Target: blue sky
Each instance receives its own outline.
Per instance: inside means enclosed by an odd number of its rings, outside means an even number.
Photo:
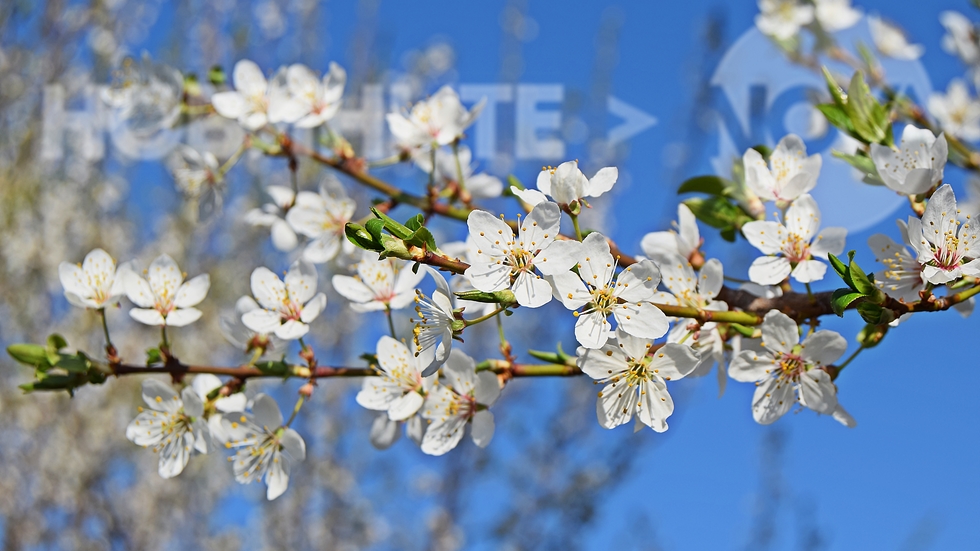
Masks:
[[[976,423],[980,410],[974,389],[980,386],[980,372],[972,345],[978,326],[975,318],[964,322],[956,313],[918,316],[892,332],[881,347],[866,352],[839,377],[840,398],[860,424],[852,431],[808,411],[788,415],[771,428],[755,425],[748,409],[753,386],[731,382],[720,400],[713,376],[672,386],[677,406],[668,434],[634,434],[626,428],[602,434],[610,442],[631,438],[658,439],[657,446],[646,447],[630,480],[604,503],[602,528],[592,533],[594,548],[602,548],[642,512],[653,522],[661,546],[668,549],[741,549],[750,542],[760,484],[760,443],[775,431],[786,439],[780,469],[785,494],[771,516],[775,532],[772,549],[802,548],[799,537],[808,525],[818,527],[828,549],[980,549],[980,469],[980,435]],[[664,228],[676,210],[675,188],[685,177],[712,172],[710,158],[717,151],[718,135],[714,127],[698,128],[694,97],[699,82],[709,78],[726,49],[754,25],[755,3],[688,0],[684,2],[573,2],[531,3],[527,13],[537,24],[536,38],[519,46],[524,67],[516,81],[523,84],[560,84],[585,96],[582,118],[600,133],[620,122],[597,107],[604,99],[590,96],[596,70],[610,73],[609,93],[659,119],[657,125],[629,139],[620,167],[627,177],[614,197],[612,235],[634,252],[643,233]],[[397,69],[404,53],[444,39],[456,50],[456,83],[500,83],[503,51],[499,21],[503,2],[382,2],[377,14],[378,53]],[[860,7],[901,23],[926,50],[918,68],[934,89],[944,89],[949,79],[963,73],[959,63],[939,48],[943,31],[936,17],[944,9],[958,9],[974,19],[979,14],[964,1],[894,2],[862,1]],[[357,9],[346,3],[332,3],[324,22],[324,46],[304,52],[255,49],[254,58],[268,70],[282,63],[302,62],[322,69],[329,59],[350,67]],[[865,241],[875,231],[897,236],[893,219],[909,215],[900,206],[886,190],[859,202],[850,200],[842,183],[841,194],[820,204],[829,211],[837,199],[858,218],[886,219],[849,235],[848,248],[856,249],[863,267],[874,269]],[[742,278],[754,254],[743,244],[731,251],[704,227],[708,254],[723,259],[727,273]],[[614,61],[597,63],[597,33],[604,28],[616,28]],[[706,50],[704,34],[709,17],[722,21],[719,48]],[[825,324],[851,339],[862,324],[852,315]],[[514,172],[529,182],[541,162],[528,161],[515,165]],[[589,158],[585,144],[568,146],[566,158]],[[965,175],[950,169],[947,179],[960,191]],[[513,110],[501,110],[501,134],[506,133]],[[153,50],[154,36],[132,48]],[[544,385],[576,384],[565,380],[519,384]],[[824,150],[825,168],[838,163]],[[754,64],[778,63],[776,59],[761,57]],[[406,453],[404,444],[389,453]],[[821,289],[837,285],[828,279]]]

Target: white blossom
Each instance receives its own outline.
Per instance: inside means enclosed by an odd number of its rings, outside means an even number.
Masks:
[[[814,0],[815,14],[817,20],[823,29],[829,32],[834,32],[852,27],[859,21],[862,15],[861,11],[852,7],[851,0]]]
[[[521,190],[515,187],[511,187],[512,192],[525,203],[534,206],[547,200],[549,195],[558,205],[570,205],[587,197],[598,197],[611,190],[618,178],[618,169],[614,167],[606,167],[601,169],[589,180],[579,168],[577,161],[568,161],[556,167],[544,167],[536,179],[536,190],[532,189]]]
[[[516,239],[510,226],[500,219],[485,211],[473,210],[467,220],[470,238],[477,249],[469,267],[464,275],[476,289],[486,292],[494,292],[511,288],[520,306],[536,308],[548,303],[552,298],[553,292],[551,284],[538,273],[551,277],[567,271],[576,264],[581,247],[578,242],[559,240],[561,211],[557,204],[547,202],[538,204],[523,220],[518,219],[518,235]]]
[[[234,456],[227,458],[232,463],[236,481],[245,485],[262,479],[267,485],[267,500],[273,500],[283,494],[288,486],[291,463],[295,461],[305,461],[306,447],[303,438],[293,429],[283,425],[283,417],[277,404],[272,398],[264,394],[258,394],[254,400],[251,413],[241,413],[237,415],[225,415],[222,419],[222,427],[227,439],[226,446],[230,448],[237,448]]]
[[[118,303],[120,298],[125,294],[124,273],[133,270],[133,264],[129,262],[121,265],[117,268],[114,259],[102,249],[97,248],[88,253],[81,264],[73,264],[63,261],[59,266],[59,275],[66,299],[74,306],[99,310]]]
[[[476,372],[476,365],[473,359],[458,349],[453,349],[441,371],[449,384],[434,385],[423,404],[422,416],[431,421],[422,440],[421,450],[428,455],[442,455],[455,448],[463,437],[467,425],[471,425],[471,438],[478,447],[486,447],[492,439],[495,427],[493,415],[488,408],[499,398],[500,388],[497,376],[491,371]]]
[[[752,401],[753,417],[759,424],[771,424],[791,409],[792,405],[797,402],[801,405],[822,414],[833,415],[838,407],[837,392],[829,374],[823,367],[831,364],[843,354],[847,347],[847,341],[837,333],[829,330],[816,331],[808,336],[800,343],[799,327],[793,320],[781,312],[774,310],[766,314],[761,328],[764,351],[742,350],[730,365],[729,373],[732,378],[741,382],[755,382],[756,388]]]
[[[641,248],[646,256],[652,258],[659,255],[677,254],[689,260],[697,252],[702,242],[697,224],[696,218],[688,206],[680,202],[677,211],[677,220],[674,224],[678,230],[651,232],[646,234],[641,241]]]
[[[347,78],[346,71],[336,63],[331,62],[327,73],[320,79],[312,70],[301,64],[294,64],[289,67],[286,74],[288,89],[293,101],[299,105],[298,109],[303,115],[293,124],[299,128],[311,128],[319,126],[333,118],[339,110]]]
[[[297,195],[296,205],[286,213],[286,220],[297,232],[310,238],[303,251],[303,258],[317,264],[324,263],[335,258],[342,248],[349,251],[353,251],[353,246],[345,237],[345,227],[353,215],[356,207],[355,203],[339,190],[321,184],[319,193],[303,191]]]
[[[428,392],[432,389],[435,377],[422,378],[418,359],[403,343],[384,335],[377,344],[376,351],[378,363],[379,377],[364,377],[361,390],[356,397],[357,403],[367,409],[387,412],[389,418],[394,421],[405,421],[416,415],[422,407]]]
[[[812,22],[814,17],[814,7],[809,4],[803,3],[798,0],[758,0],[758,5],[760,12],[755,18],[755,24],[761,33],[782,40],[787,40],[794,37],[802,27]]]
[[[940,21],[947,31],[942,40],[942,44],[945,51],[958,56],[967,66],[973,66],[980,63],[980,38],[973,23],[961,13],[953,11],[942,11],[939,16]]]
[[[955,281],[964,276],[975,277],[980,276],[980,259],[976,253],[980,248],[980,229],[976,224],[977,213],[972,213],[962,225],[959,219],[955,196],[949,184],[944,184],[931,196],[921,220],[911,216],[908,221],[908,242],[917,255],[917,261],[922,267],[922,278],[933,284],[943,284]]]
[[[690,374],[699,363],[699,356],[688,346],[673,343],[651,350],[653,341],[632,336],[619,329],[614,337],[599,349],[578,348],[577,366],[588,376],[605,385],[598,394],[596,411],[599,423],[605,428],[610,429],[629,422],[635,414],[640,422],[658,432],[665,432],[668,428],[666,420],[673,413],[674,405],[665,382],[680,379]]]
[[[259,334],[273,334],[282,340],[297,340],[308,333],[310,323],[319,316],[326,306],[327,299],[325,293],[316,293],[317,285],[317,272],[312,264],[304,260],[297,260],[291,265],[283,281],[268,268],[260,267],[252,272],[250,280],[252,293],[261,308],[246,312],[241,318],[245,326]]]
[[[752,282],[762,285],[777,285],[791,275],[796,280],[803,283],[821,280],[824,276],[827,265],[815,259],[827,260],[828,253],[840,255],[845,245],[846,229],[838,227],[825,228],[818,234],[821,217],[819,208],[811,196],[805,193],[794,201],[786,211],[784,225],[777,221],[752,221],[743,225],[742,231],[748,241],[765,255],[756,259],[749,268],[749,277]]]
[[[868,243],[878,262],[884,265],[886,269],[876,278],[877,285],[888,295],[907,302],[919,300],[918,292],[924,288],[925,282],[922,277],[922,267],[917,260],[904,245],[901,245],[885,234],[874,234],[869,238]],[[904,244],[909,242],[908,228],[904,222],[898,221],[899,228]]]
[[[399,148],[409,150],[449,144],[461,137],[463,133],[474,121],[481,111],[485,101],[481,101],[469,111],[463,106],[456,91],[448,86],[443,86],[436,94],[415,104],[407,114],[398,112],[386,114],[386,120]]]
[[[782,138],[770,155],[769,165],[757,150],[750,148],[742,155],[745,175],[745,184],[763,201],[791,202],[801,195],[810,191],[815,187],[822,165],[822,159],[819,153],[807,157],[804,142],[798,136],[791,134]]]
[[[137,307],[130,310],[130,316],[137,321],[148,325],[181,327],[192,323],[201,317],[202,312],[194,307],[204,300],[210,287],[210,280],[207,274],[197,276],[185,282],[185,276],[171,257],[164,254],[156,258],[145,272],[145,279],[132,270],[123,272],[123,279],[126,295]]]
[[[247,327],[241,319],[248,312],[262,309],[252,296],[242,296],[236,302],[234,314],[228,315],[222,315],[219,321],[222,333],[226,340],[241,351],[247,353],[259,349],[264,354],[272,350],[280,350],[283,346],[283,341],[277,337],[274,332],[264,333],[258,333]]]
[[[162,130],[170,129],[180,116],[182,106],[184,78],[178,70],[164,64],[152,62],[147,56],[139,61],[127,58],[112,85],[102,90],[102,98],[112,109],[112,126],[121,125],[138,136],[151,136]]]
[[[168,166],[173,174],[177,187],[185,196],[199,200],[201,219],[205,219],[221,206],[221,190],[223,179],[217,158],[211,153],[206,151],[202,153],[188,146],[179,146],[168,159]]]
[[[209,430],[203,418],[204,408],[200,396],[190,387],[185,387],[180,395],[168,385],[153,379],[145,379],[142,384],[142,396],[149,409],[139,408],[139,415],[127,426],[126,437],[132,442],[145,448],[152,447],[153,451],[160,454],[158,473],[165,479],[175,477],[181,473],[195,451],[205,454],[213,447]]]
[[[654,298],[654,302],[711,311],[728,311],[727,303],[715,299],[723,286],[723,265],[716,259],[710,259],[706,261],[697,276],[688,259],[676,254],[655,255],[652,259],[659,267],[662,275],[662,283],[669,289],[670,293],[658,292]],[[699,354],[699,362],[689,376],[705,376],[717,362],[718,365],[718,379],[720,389],[723,393],[727,380],[725,369],[725,341],[721,335],[717,322],[708,322],[703,324],[682,318],[674,321],[674,325],[668,334],[667,342],[687,344]]]
[[[879,16],[873,14],[868,16],[868,22],[873,41],[879,52],[888,57],[905,60],[915,60],[922,56],[924,49],[922,45],[909,43],[904,30],[897,26],[882,20]]]
[[[428,377],[437,371],[447,359],[452,348],[452,339],[457,328],[462,329],[461,323],[455,317],[452,295],[446,280],[438,271],[428,266],[424,266],[419,269],[425,269],[436,283],[436,288],[433,292],[431,298],[426,296],[420,291],[416,290],[416,313],[419,319],[414,320],[413,338],[414,354],[418,357],[423,377]]]
[[[594,349],[601,348],[612,335],[612,328],[607,318],[612,313],[619,328],[636,337],[654,339],[667,333],[670,324],[663,312],[649,302],[654,296],[662,275],[655,264],[649,260],[644,260],[626,268],[617,276],[616,271],[617,260],[612,257],[607,241],[601,234],[595,232],[588,235],[582,243],[581,260],[579,264],[579,274],[564,272],[552,277],[556,296],[570,310],[584,309],[573,313],[578,318],[574,331],[578,342],[584,347]]]
[[[244,221],[253,226],[270,228],[273,245],[280,251],[287,252],[295,249],[298,244],[299,240],[295,230],[285,219],[286,213],[302,199],[307,199],[308,195],[302,194],[299,198],[294,191],[284,186],[272,185],[265,188],[266,193],[272,198],[273,202],[265,204],[260,208],[250,210],[245,216]]]
[[[383,450],[388,448],[396,442],[400,436],[400,427],[404,424],[406,433],[412,441],[421,446],[427,427],[426,421],[419,415],[414,415],[406,421],[392,421],[385,411],[376,416],[372,423],[369,435],[370,442],[376,449]]]
[[[236,90],[215,93],[210,100],[218,114],[226,118],[235,119],[247,130],[255,131],[263,127],[268,123],[294,122],[303,115],[302,106],[292,99],[288,91],[286,69],[280,69],[269,83],[261,70],[253,61],[241,60],[236,63],[233,72],[233,80]]]
[[[443,187],[451,183],[459,183],[460,177],[462,171],[463,185],[472,198],[482,199],[499,197],[503,190],[503,183],[499,178],[485,173],[476,173],[472,160],[472,154],[470,148],[464,145],[459,145],[455,155],[453,151],[442,148],[436,150],[435,182]],[[426,151],[421,151],[412,156],[414,161],[422,172],[430,173],[432,170],[431,153]],[[457,154],[459,165],[457,166]]]
[[[358,275],[352,276],[339,274],[332,276],[332,283],[337,292],[350,301],[352,310],[359,312],[402,309],[412,303],[416,296],[415,289],[425,276],[425,272],[421,270],[414,272],[406,262],[392,258],[381,260],[373,253],[365,253],[363,259],[357,263],[355,269]]]
[[[235,413],[244,411],[247,405],[246,395],[240,392],[227,396],[216,398],[212,404],[208,407],[208,394],[222,387],[222,382],[213,374],[199,374],[193,378],[191,386],[204,406],[204,413],[207,418],[207,424],[213,440],[222,443],[226,440],[222,426],[222,418],[225,413]]]
[[[447,257],[458,260],[463,260],[471,265],[477,257],[477,247],[468,234],[466,241],[458,241],[441,244],[440,248]],[[457,297],[455,302],[456,306],[467,314],[475,317],[479,317],[488,314],[496,308],[496,304],[461,299]],[[449,281],[450,288],[455,293],[459,293],[476,290],[466,277],[456,277]]]
[[[934,93],[930,95],[927,105],[929,112],[936,118],[944,132],[968,141],[975,141],[980,140],[980,101],[970,95],[966,83],[960,79],[952,79],[948,85],[946,94]]]
[[[904,129],[900,143],[895,149],[879,144],[871,144],[871,157],[879,175],[888,188],[905,195],[914,195],[923,193],[943,181],[944,169],[948,155],[948,148],[945,135],[941,133],[937,138],[929,129],[920,129],[908,124]]]

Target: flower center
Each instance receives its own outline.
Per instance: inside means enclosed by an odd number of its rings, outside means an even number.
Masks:
[[[778,364],[779,370],[778,375],[783,378],[796,382],[799,378],[806,370],[806,364],[799,355],[782,353],[778,360]]]
[[[810,243],[802,237],[790,232],[783,245],[783,255],[793,264],[806,260],[810,259]]]

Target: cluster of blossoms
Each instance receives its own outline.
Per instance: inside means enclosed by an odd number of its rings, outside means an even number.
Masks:
[[[641,241],[642,257],[627,257],[601,232],[581,232],[579,214],[613,189],[620,175],[615,167],[600,168],[589,178],[575,160],[541,170],[532,189],[515,184],[506,191],[524,211],[511,222],[471,203],[504,194],[501,179],[476,171],[462,135],[480,113],[482,102],[468,110],[449,86],[387,119],[399,161],[412,161],[428,178],[427,196],[414,202],[390,192],[392,202],[433,205],[442,200],[464,212],[468,233],[465,242],[437,246],[421,215],[402,225],[375,208],[372,223],[352,223],[357,207],[337,182],[326,181],[316,192],[274,185],[264,188],[273,201],[245,214],[246,223],[269,228],[274,248],[289,253],[305,242],[282,277],[264,266],[250,275],[251,296],[242,296],[220,322],[228,341],[252,358],[239,376],[223,382],[214,375],[200,374],[179,390],[153,379],[143,382],[144,407],[126,429],[126,438],[159,454],[159,474],[167,479],[181,473],[192,456],[226,448],[237,482],[265,481],[269,500],[287,490],[291,465],[306,458],[305,440],[290,426],[311,392],[320,367],[305,339],[328,305],[316,266],[333,261],[332,287],[358,313],[384,312],[392,335],[379,338],[355,401],[376,413],[369,439],[378,448],[390,447],[404,431],[425,454],[442,455],[458,446],[467,431],[476,446],[487,447],[494,434],[493,405],[520,367],[504,336],[503,317],[516,309],[565,308],[578,345],[574,359],[559,351],[553,363],[565,370],[584,373],[602,386],[595,405],[599,425],[611,429],[635,419],[635,427],[664,432],[675,407],[666,383],[716,371],[721,392],[729,379],[756,385],[750,408],[757,423],[771,424],[799,404],[851,427],[857,423],[840,405],[834,380],[848,342],[837,332],[817,328],[817,320],[788,309],[756,310],[733,298],[721,260],[707,257],[695,212],[686,203],[678,206],[676,230],[647,233]],[[897,145],[870,142],[865,152],[882,184],[924,208],[899,226],[904,244],[880,234],[869,239],[877,259],[887,267],[875,283],[888,298],[907,306],[941,285],[952,290],[980,278],[979,236],[974,213],[960,213],[951,186],[943,183],[948,144],[944,133],[906,126]],[[735,228],[761,255],[752,262],[742,290],[770,300],[792,293],[817,303],[809,285],[825,278],[828,266],[845,248],[846,230],[821,227],[821,211],[810,192],[817,186],[823,161],[820,155],[808,155],[802,138],[789,134],[773,149],[749,148],[740,160],[739,194],[755,213]],[[117,265],[108,253],[96,248],[78,265],[63,263],[58,271],[69,303],[101,313],[126,297],[134,305],[129,315],[140,323],[161,327],[163,342],[149,362],[163,371],[177,364],[167,331],[197,322],[211,283],[207,273],[188,279],[171,257],[161,254],[141,273],[135,261]],[[211,104],[218,115],[237,121],[251,138],[270,133],[279,145],[292,143],[284,129],[326,126],[341,104],[347,73],[334,63],[322,78],[301,64],[279,69],[271,79],[247,59],[234,66],[234,89],[213,94]],[[804,26],[832,32],[853,26],[862,16],[847,0],[760,0],[759,30],[787,42]],[[212,154],[182,148],[172,169],[183,192],[218,206],[226,171]],[[931,110],[953,136],[980,136],[980,110],[964,103],[964,90],[954,82],[946,99],[935,97]],[[272,396],[243,394],[244,378],[272,374],[308,379],[291,417],[286,421]],[[456,345],[468,327],[492,319],[500,324],[502,360],[475,361]],[[896,29],[871,16],[869,22],[879,51],[894,57],[915,57],[917,49]],[[365,177],[347,143],[335,137],[337,166],[353,177]],[[414,304],[411,339],[397,340],[392,314]],[[960,24],[947,16],[952,46],[964,57],[972,54]],[[290,341],[298,341],[305,367],[286,364]],[[272,350],[283,353],[280,362],[256,362]],[[428,275],[436,286],[428,295],[419,289]],[[107,342],[110,365],[121,365],[114,348]],[[793,281],[804,284],[807,295],[792,292]],[[562,233],[562,221],[570,222],[575,234]],[[956,305],[966,314],[973,299]]]

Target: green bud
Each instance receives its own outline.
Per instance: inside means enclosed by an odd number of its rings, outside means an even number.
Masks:
[[[390,235],[383,235],[381,239],[381,243],[383,250],[381,253],[381,258],[393,257],[408,260],[413,260],[414,258],[403,240]]]
[[[889,329],[889,325],[874,325],[868,324],[857,334],[857,341],[865,348],[872,348],[878,345],[887,333]]]
[[[52,366],[50,362],[49,363],[46,347],[35,344],[25,344],[14,344],[7,347],[8,354],[20,363],[40,369],[46,369]]]

